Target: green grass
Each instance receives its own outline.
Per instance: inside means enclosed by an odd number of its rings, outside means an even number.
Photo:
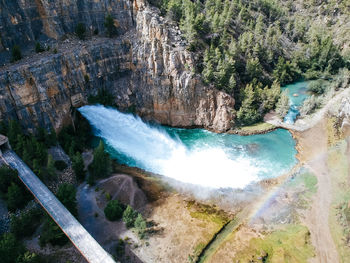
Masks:
[[[317,189],[317,177],[312,174],[313,173],[306,172],[302,172],[304,173],[297,174],[294,179],[294,180],[290,182],[290,186],[293,187],[300,186],[298,185],[303,185],[307,191],[311,194],[316,193]]]
[[[242,132],[251,133],[260,133],[271,130],[271,129],[275,128],[275,126],[271,124],[263,122],[249,126],[245,126],[238,129],[237,130]]]
[[[220,228],[229,220],[224,212],[220,210],[218,210],[208,205],[196,203],[194,202],[188,202],[187,207],[189,210],[191,217],[205,221],[213,222],[217,224],[219,229]]]
[[[264,238],[255,238],[250,241],[249,246],[237,253],[233,261],[234,262],[266,262],[275,263],[280,262],[299,263],[308,262],[308,259],[316,255],[310,241],[310,234],[307,228],[301,225],[287,225],[284,229],[275,231],[266,235]]]

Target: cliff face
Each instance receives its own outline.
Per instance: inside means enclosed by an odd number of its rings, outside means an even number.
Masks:
[[[215,89],[204,86],[198,77],[192,72],[194,67],[191,54],[186,50],[178,29],[159,16],[156,10],[149,8],[143,0],[131,1],[127,0],[113,1],[47,1],[43,0],[13,1],[8,0],[0,3],[0,20],[14,17],[22,22],[6,24],[0,31],[3,47],[9,47],[10,43],[20,43],[24,45],[39,37],[48,37],[58,39],[65,34],[73,31],[76,24],[81,21],[91,30],[98,28],[102,33],[105,14],[110,12],[114,18],[120,34],[118,38],[110,39],[100,37],[81,42],[74,40],[59,42],[57,54],[47,52],[29,57],[17,63],[0,68],[0,119],[18,118],[24,126],[30,129],[38,125],[60,128],[69,118],[71,109],[87,103],[87,96],[97,93],[98,89],[105,88],[114,96],[116,104],[121,108],[133,107],[138,114],[148,119],[172,126],[200,126],[222,132],[232,127],[234,101],[232,97]],[[4,7],[4,2],[12,4],[17,8]]]

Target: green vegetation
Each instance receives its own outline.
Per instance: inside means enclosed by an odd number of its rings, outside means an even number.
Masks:
[[[56,196],[68,210],[75,216],[77,216],[78,212],[77,210],[76,191],[77,193],[75,186],[71,185],[73,184],[64,183],[59,186]]]
[[[301,9],[295,1],[257,0],[250,1],[234,0],[165,0],[157,1],[149,1],[161,9],[162,14],[178,23],[188,44],[188,49],[195,53],[196,72],[200,74],[205,82],[229,93],[235,97],[235,107],[240,124],[248,125],[260,121],[268,108],[261,109],[260,105],[264,105],[265,98],[255,96],[265,94],[272,86],[274,82],[283,85],[293,82],[301,78],[313,79],[336,74],[340,68],[345,66],[345,58],[341,54],[342,45],[333,44],[332,35],[333,26],[337,23],[336,17],[331,13],[325,13],[321,14],[330,20],[329,24],[320,25],[317,20],[313,21],[312,16],[306,16],[297,11]],[[308,1],[302,4],[305,11],[313,14],[323,6],[324,11],[329,10],[331,4],[327,2],[327,7],[323,2]],[[274,108],[279,96],[277,93],[277,98],[267,99],[270,110]],[[257,87],[265,91],[259,94]],[[338,10],[337,6],[332,6]]]
[[[320,95],[324,93],[326,88],[324,81],[320,80],[316,80],[314,81],[313,81],[309,83],[307,89],[308,87],[308,91],[312,92],[312,93]]]
[[[0,195],[5,201],[7,205],[9,211],[13,212],[17,209],[23,208],[32,198],[31,194],[28,191],[18,177],[17,171],[6,167],[0,167]]]
[[[297,225],[287,225],[284,229],[275,231],[267,235],[263,238],[254,238],[250,241],[249,246],[243,249],[237,253],[234,259],[234,262],[269,262],[273,263],[282,262],[299,263],[308,262],[308,259],[314,256],[314,250],[311,244],[309,231],[305,226]]]
[[[13,234],[18,238],[28,237],[32,235],[40,224],[41,222],[41,218],[43,214],[42,210],[38,208],[32,208],[30,209],[22,212],[21,214],[17,215],[13,215],[11,216],[10,229]]]
[[[147,226],[147,222],[146,221],[140,213],[139,212],[135,220],[134,225],[135,228],[140,238],[143,239],[145,236]]]
[[[125,210],[124,210],[122,218],[125,223],[127,227],[128,228],[133,227],[136,219],[138,215],[138,214],[129,204]]]
[[[282,118],[284,118],[288,112],[290,107],[289,103],[288,90],[284,90],[286,91],[282,92],[280,97],[277,103],[276,108],[276,113]]]
[[[96,178],[102,178],[107,177],[111,174],[112,170],[112,163],[108,153],[107,154],[104,150],[104,145],[103,141],[100,141],[99,145],[94,151],[94,157],[93,161],[89,166],[90,175],[89,176],[88,181],[90,185],[93,184]]]
[[[36,41],[35,48],[35,52],[38,53],[44,52],[45,50],[38,41],[37,43]]]
[[[117,29],[114,23],[114,21],[113,17],[109,14],[105,17],[104,27],[105,26],[107,33],[108,36],[111,37],[117,34]]]
[[[0,252],[1,262],[6,263],[13,263],[20,255],[24,253],[25,250],[23,244],[17,240],[16,241],[16,237],[12,234],[10,233],[6,233],[0,237]]]
[[[57,245],[62,246],[66,244],[69,240],[67,237],[55,222],[47,215],[42,230],[39,240],[39,243],[42,247],[49,243],[53,245]]]
[[[66,153],[68,153],[71,158],[75,155],[78,151],[81,152],[88,148],[89,148],[89,144],[92,137],[91,129],[89,124],[87,120],[77,111],[75,113],[76,118],[75,119],[74,126],[72,125],[63,128],[58,136],[58,140],[60,144],[63,148]]]
[[[108,202],[107,205],[104,210],[105,215],[107,219],[111,221],[115,221],[121,219],[123,215],[124,207],[118,200],[112,200]]]
[[[58,161],[55,161],[54,165],[57,170],[62,171],[67,168],[67,165],[65,161],[61,160],[56,160]]]
[[[14,62],[22,59],[22,55],[20,47],[18,45],[14,45],[12,49],[12,57],[11,61]]]
[[[77,152],[72,158],[72,167],[78,180],[84,180],[85,176],[85,170],[84,161],[80,152]]]
[[[75,32],[76,34],[80,40],[84,40],[85,38],[86,29],[85,24],[81,23],[79,23],[76,25]]]
[[[253,134],[258,134],[267,132],[272,130],[275,129],[275,126],[271,124],[263,122],[259,122],[250,126],[245,126],[235,130],[236,132],[237,130],[238,134],[246,135]]]

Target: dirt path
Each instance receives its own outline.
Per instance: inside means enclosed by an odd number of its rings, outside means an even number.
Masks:
[[[334,263],[339,262],[339,259],[336,247],[332,237],[329,225],[329,215],[332,199],[332,193],[331,180],[327,165],[327,153],[324,153],[311,161],[305,166],[318,178],[318,188],[313,201],[311,209],[306,212],[305,222],[310,230],[311,236],[311,240],[316,250],[316,257],[311,260],[311,262],[329,263],[330,262]]]
[[[312,125],[313,127],[303,132],[295,132],[294,134],[298,142],[297,144],[299,155],[298,153],[298,158],[305,167],[317,177],[318,182],[317,187],[317,191],[313,197],[311,209],[305,211],[303,221],[309,229],[311,234],[311,239],[316,251],[316,257],[309,262],[318,263],[334,263],[339,262],[338,252],[331,234],[329,223],[329,216],[332,199],[332,184],[327,162],[328,157],[327,150],[328,150],[327,143],[328,138],[327,129],[327,119],[322,119],[317,123]]]

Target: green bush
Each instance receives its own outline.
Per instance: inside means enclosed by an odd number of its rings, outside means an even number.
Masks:
[[[14,45],[12,49],[12,62],[14,62],[22,59],[22,55],[20,47],[18,45]]]
[[[117,200],[111,200],[107,205],[104,211],[106,218],[111,221],[115,221],[121,219],[123,214],[124,208],[124,206]]]
[[[40,235],[39,242],[40,246],[42,247],[49,243],[53,245],[57,245],[62,246],[66,244],[69,240],[67,237],[57,224],[47,215],[46,218],[45,222],[43,226],[42,231]]]
[[[94,151],[94,158],[92,163],[91,163],[89,167],[90,173],[90,177],[95,178],[100,178],[107,177],[111,174],[112,168],[112,163],[108,153],[107,154],[104,150],[104,145],[103,141],[100,141],[99,145]]]
[[[111,37],[117,33],[117,29],[114,24],[114,20],[112,16],[109,13],[105,18],[104,26],[105,26],[107,33],[108,36]]]
[[[85,168],[84,161],[80,152],[77,152],[75,156],[73,156],[72,161],[72,167],[78,180],[84,180],[85,176]]]
[[[320,95],[324,93],[326,88],[325,83],[321,80],[318,80],[310,82],[307,87],[308,91],[312,92],[312,93]]]
[[[23,190],[16,184],[12,182],[8,189],[6,197],[8,199],[6,200],[7,206],[9,211],[16,211],[16,209],[18,209],[23,208],[26,204],[28,200],[27,200],[25,195],[23,195]]]
[[[123,220],[128,228],[133,227],[138,214],[129,204],[125,210],[124,209],[123,216]]]
[[[62,171],[67,168],[67,165],[65,161],[61,160],[57,160],[54,165],[57,170]]]
[[[42,217],[42,210],[41,210],[37,208],[33,208],[31,209],[23,212],[19,215],[18,216],[14,215],[11,216],[10,229],[13,234],[18,238],[28,237],[32,235],[40,224],[41,222],[40,218]]]
[[[78,23],[75,29],[75,32],[79,39],[83,40],[84,38],[85,40],[85,35],[86,31],[85,24],[81,23]]]
[[[147,222],[146,221],[139,212],[137,216],[137,217],[134,223],[134,225],[137,231],[140,238],[144,238],[147,226]]]
[[[77,192],[75,187],[74,186],[74,185],[66,183],[64,183],[59,186],[56,196],[68,210],[75,216],[77,216],[78,212],[77,209],[76,192]]]
[[[35,48],[35,52],[38,53],[44,52],[45,50],[38,41],[37,43],[36,41]]]
[[[5,195],[7,193],[8,189],[9,186],[14,182],[19,183],[18,173],[17,170],[15,170],[8,168],[4,166],[1,166],[0,169],[0,191],[2,195]]]
[[[16,262],[16,260],[25,250],[23,244],[17,240],[15,236],[11,233],[4,233],[0,238],[0,254],[1,262],[4,263],[12,263]]]

